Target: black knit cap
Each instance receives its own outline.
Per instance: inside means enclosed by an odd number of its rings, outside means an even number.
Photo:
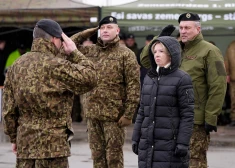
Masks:
[[[135,39],[135,35],[133,34],[127,34],[126,39],[132,38],[130,39]]]
[[[117,24],[117,19],[115,17],[111,16],[108,16],[104,17],[101,21],[100,19],[99,26],[100,29],[101,25],[106,24],[112,24],[110,23],[115,24]]]
[[[151,41],[154,37],[155,36],[151,34],[146,36],[146,40]]]
[[[49,19],[43,19],[39,21],[36,24],[36,26],[40,28],[46,32],[47,33],[54,37],[61,38],[62,30],[60,26],[56,21]]]
[[[200,18],[198,14],[190,13],[184,13],[180,15],[178,19],[179,24],[181,21],[200,21]]]

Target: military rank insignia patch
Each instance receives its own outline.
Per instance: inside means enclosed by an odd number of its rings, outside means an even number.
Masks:
[[[188,60],[189,59],[192,60],[196,58],[198,56],[195,55],[191,56],[193,55],[188,56],[190,55],[186,56]]]
[[[109,18],[110,22],[113,22],[113,18],[111,17]]]

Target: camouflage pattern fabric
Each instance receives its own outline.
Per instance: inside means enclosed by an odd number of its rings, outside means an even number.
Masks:
[[[207,168],[207,155],[206,155],[208,148],[210,140],[210,136],[208,135],[206,135],[205,129],[203,125],[194,125],[192,136],[190,142],[190,164],[189,168]]]
[[[16,164],[16,168],[69,168],[68,159],[67,157],[60,157],[62,158],[58,158],[42,159],[37,160],[31,159],[17,159]]]
[[[88,138],[92,154],[93,162],[93,167],[96,168],[123,168],[123,150],[122,150],[124,143],[125,137],[125,133],[126,131],[124,127],[120,128],[117,124],[117,122],[109,122],[101,121],[94,119],[88,119],[87,121],[88,133]]]
[[[80,46],[82,32],[81,32],[71,37],[71,38],[76,44],[79,50],[88,58],[93,61],[97,70],[98,84],[96,88],[86,94],[86,103],[85,118],[94,118],[105,121],[118,121],[121,116],[131,120],[138,105],[140,92],[139,66],[136,59],[135,54],[131,50],[124,46],[119,45],[119,37],[117,37],[111,42],[105,45],[104,45],[99,37],[97,44],[89,46]]]
[[[235,82],[235,41],[232,41],[229,45],[227,49],[226,50],[225,56],[224,57],[224,61],[227,75],[230,77],[230,81],[231,81]]]
[[[230,117],[231,121],[235,121],[235,82],[234,81],[230,81],[229,86],[230,95],[231,99],[231,108]]]
[[[69,142],[72,138],[73,133],[71,116],[73,99],[73,94],[82,94],[90,90],[97,85],[96,74],[93,63],[89,60],[77,50],[73,51],[66,60],[55,56],[60,52],[53,43],[42,39],[35,39],[33,42],[31,51],[25,54],[15,61],[8,71],[5,83],[3,97],[3,107],[4,129],[5,133],[10,136],[10,141],[17,144],[17,158],[35,159],[70,156],[70,147]]]
[[[229,85],[229,90],[231,102],[231,108],[230,117],[231,121],[235,121],[235,41],[232,41],[229,45],[227,49],[226,48],[226,53],[224,59],[225,65],[227,76],[229,76],[230,80]]]
[[[86,94],[85,98],[86,102],[85,116],[88,121],[88,132],[89,142],[94,162],[94,168],[123,168],[123,156],[124,132],[124,128],[119,128],[117,123],[121,116],[131,120],[139,101],[140,88],[139,67],[135,55],[131,50],[124,46],[119,45],[119,38],[118,36],[112,41],[104,45],[101,39],[98,38],[97,44],[89,46],[80,46],[81,41],[84,36],[85,32],[80,32],[71,37],[71,38],[75,43],[80,51],[89,59],[93,61],[97,70],[98,83],[96,88]],[[89,30],[88,34],[93,34]]]

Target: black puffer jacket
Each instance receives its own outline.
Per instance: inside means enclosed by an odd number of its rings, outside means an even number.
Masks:
[[[149,54],[152,65],[152,69],[148,73],[145,78],[141,94],[141,101],[132,136],[133,143],[137,143],[138,147],[138,160],[139,168],[188,168],[189,155],[182,157],[175,156],[174,152],[177,144],[182,144],[188,147],[192,132],[194,115],[193,111],[194,107],[194,99],[192,82],[190,76],[185,72],[178,69],[180,58],[180,47],[173,37],[163,36],[155,40],[164,44],[170,53],[171,57],[171,66],[168,68],[160,68],[159,73],[156,72],[157,65],[154,60],[154,56],[150,50]]]

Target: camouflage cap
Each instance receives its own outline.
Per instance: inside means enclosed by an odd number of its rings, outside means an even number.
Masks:
[[[60,26],[56,21],[49,19],[43,19],[39,21],[36,24],[36,26],[40,28],[46,32],[47,33],[54,37],[60,38],[62,37],[61,35],[63,31],[62,30]]]
[[[179,24],[181,21],[200,21],[200,18],[198,14],[190,13],[184,13],[180,15],[178,21]]]
[[[99,27],[100,29],[101,25],[106,24],[112,24],[110,23],[115,24],[117,24],[117,19],[115,17],[111,16],[107,16],[103,18],[99,23]]]

